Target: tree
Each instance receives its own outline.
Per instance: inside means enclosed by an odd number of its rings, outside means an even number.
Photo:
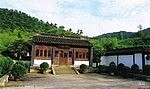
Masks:
[[[137,36],[141,38],[144,38],[145,37],[144,33],[142,29],[142,25],[137,26],[139,29],[138,33],[137,31]]]
[[[3,53],[4,55],[9,56],[15,58],[15,59],[22,59],[22,57],[26,56],[28,52],[29,52],[30,50],[29,50],[30,48],[29,44],[26,42],[22,40],[17,40],[12,43],[11,45],[10,44],[6,51]],[[7,54],[7,53],[10,53],[10,54]],[[7,52],[5,53],[5,52]]]

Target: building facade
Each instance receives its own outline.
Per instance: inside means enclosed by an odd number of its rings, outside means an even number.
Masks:
[[[34,35],[31,41],[32,43],[31,64],[31,65],[35,66],[39,66],[42,62],[46,62],[50,65],[73,65],[78,66],[82,64],[91,65],[92,65],[92,46],[87,40],[79,38],[69,37],[59,36],[41,35],[36,35],[35,37]]]

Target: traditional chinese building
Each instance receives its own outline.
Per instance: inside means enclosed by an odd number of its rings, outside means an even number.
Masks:
[[[60,36],[44,35],[37,35],[33,36],[33,37],[31,41],[32,43],[31,64],[31,65],[35,65],[37,66],[41,64],[42,62],[46,62],[50,64],[48,65],[73,65],[78,66],[82,64],[85,64],[91,66],[92,64],[92,46],[87,40],[79,38],[71,37]]]

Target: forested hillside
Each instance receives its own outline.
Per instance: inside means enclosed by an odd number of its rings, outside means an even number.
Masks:
[[[55,23],[43,22],[43,21],[36,18],[30,16],[25,13],[21,12],[22,11],[4,9],[0,9],[0,54],[5,54],[5,55],[13,53],[12,55],[15,56],[13,55],[17,52],[20,54],[24,53],[26,51],[30,52],[31,48],[28,47],[27,41],[36,33],[40,33],[56,35],[76,36],[81,37],[79,36],[85,37],[83,36],[82,35],[82,30],[79,30],[75,33],[73,33],[71,28],[66,30],[64,26],[60,26]],[[99,59],[100,56],[105,54],[106,51],[109,50],[121,48],[135,47],[142,46],[150,46],[150,28],[146,28],[148,29],[141,30],[137,32],[133,33],[134,32],[128,32],[122,31],[118,32],[114,32],[97,36],[92,38],[86,37],[93,45],[94,51],[94,59]]]
[[[124,39],[131,38],[135,38],[139,37],[139,35],[140,33],[144,35],[146,37],[150,37],[150,28],[147,28],[143,30],[139,30],[138,32],[127,32],[125,31],[115,32],[103,34],[95,37],[93,38],[108,38],[112,37],[113,38]]]
[[[60,26],[55,23],[53,23],[45,22],[34,17],[32,17],[23,12],[15,10],[11,10],[5,9],[0,8],[0,53],[8,48],[9,45],[16,40],[21,40],[19,39],[26,41],[36,33],[43,33],[55,35],[60,35],[75,36],[79,36],[83,33],[82,30],[78,30],[78,32],[77,33],[73,33],[71,28],[66,30],[64,26]]]

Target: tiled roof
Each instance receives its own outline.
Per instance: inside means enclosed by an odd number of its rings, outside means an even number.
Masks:
[[[33,36],[32,41],[34,43],[51,44],[49,45],[62,45],[77,46],[92,47],[92,44],[86,40],[77,38],[66,37],[62,36],[64,37],[57,36],[53,36],[41,35],[35,35],[37,36]]]
[[[112,50],[106,52],[106,55],[126,55],[136,53],[150,53],[150,47],[134,47],[132,48],[125,48]]]

